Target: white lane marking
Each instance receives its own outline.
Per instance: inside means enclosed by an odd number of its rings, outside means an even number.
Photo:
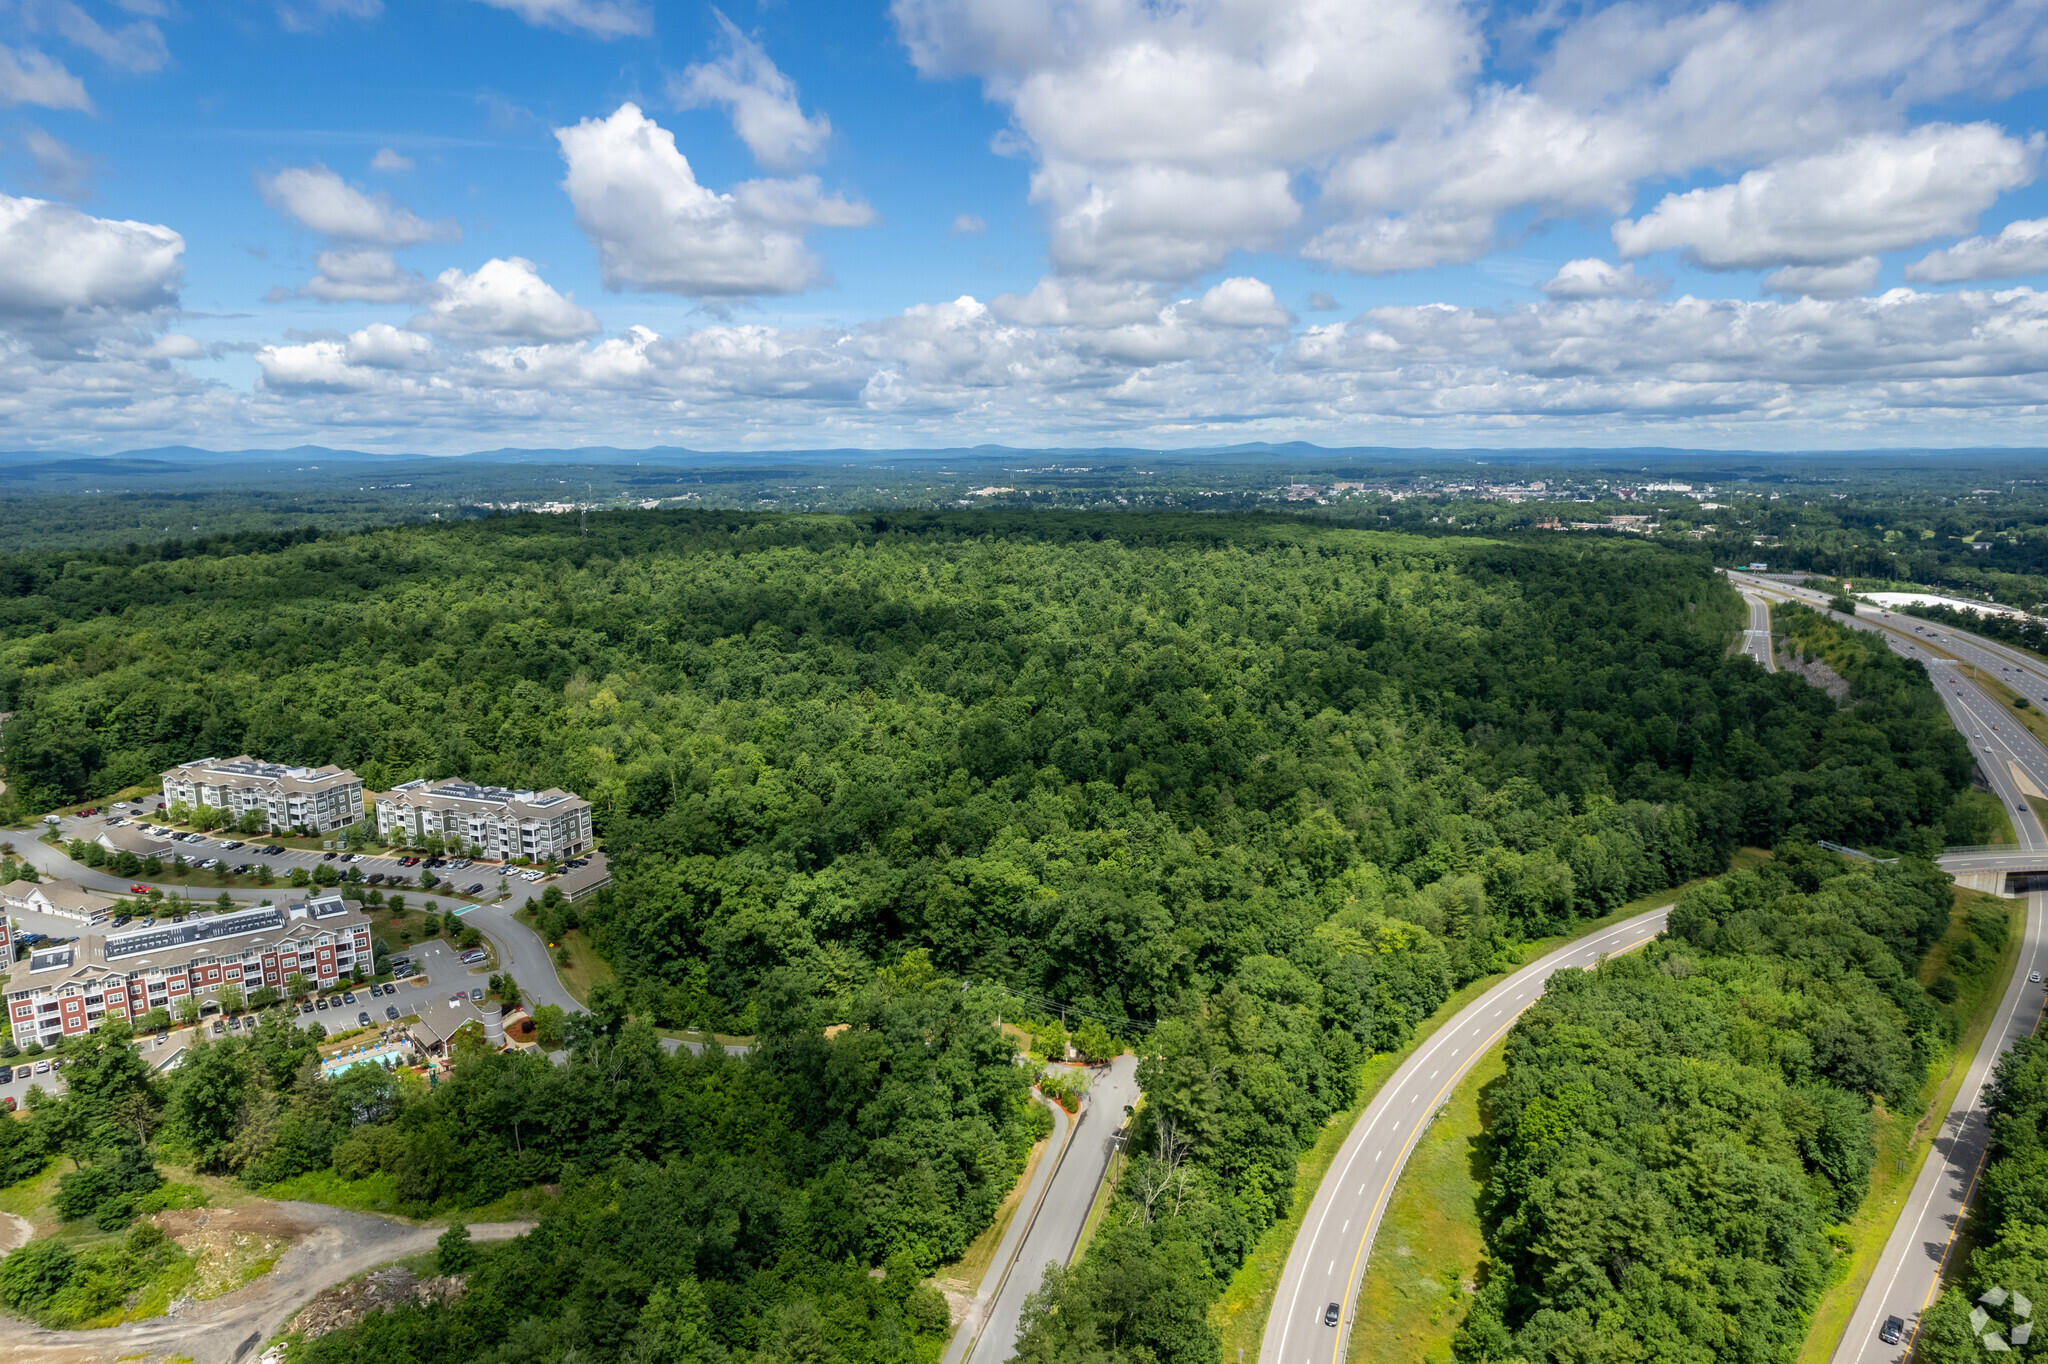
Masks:
[[[1342,1229],[1340,1230],[1340,1234],[1348,1232],[1349,1220],[1348,1218],[1343,1225]]]

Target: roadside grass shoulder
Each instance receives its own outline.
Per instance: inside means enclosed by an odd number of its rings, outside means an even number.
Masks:
[[[1487,1130],[1490,1086],[1505,1073],[1504,1038],[1489,1049],[1464,1078],[1411,1152],[1380,1224],[1362,1284],[1347,1353],[1348,1364],[1451,1364],[1451,1340],[1485,1275],[1485,1243],[1477,1206],[1491,1172],[1491,1145]]]
[[[1371,1057],[1361,1069],[1356,1102],[1328,1120],[1316,1142],[1298,1160],[1294,1195],[1287,1216],[1268,1227],[1210,1310],[1209,1319],[1223,1346],[1221,1358],[1235,1361],[1239,1349],[1255,1361],[1288,1254],[1318,1190],[1352,1128],[1389,1077],[1440,1028],[1468,1004],[1507,977],[1509,971],[1474,981],[1453,994],[1431,1017],[1423,1021],[1403,1048]],[[1524,945],[1516,969],[1568,942],[1595,933],[1610,925],[1670,903],[1690,887],[1715,878],[1706,877],[1634,900],[1598,919],[1578,923],[1568,932]],[[1770,856],[1765,850],[1744,847],[1735,854],[1730,869],[1754,865]]]
[[[615,978],[611,965],[596,949],[582,929],[573,929],[558,943],[548,943],[549,950],[562,983],[579,1002],[587,1006],[590,990],[595,984],[609,983]],[[520,922],[537,933],[542,933],[531,908],[523,908],[514,915]],[[556,954],[558,948],[567,948],[568,961],[565,965]]]
[[[928,1281],[946,1296],[952,1308],[953,1331],[957,1331],[963,1318],[963,1309],[970,1304],[994,1261],[1002,1240],[1018,1211],[1035,1173],[1050,1144],[1049,1134],[1033,1146],[1018,1178],[999,1206],[991,1223],[971,1241],[960,1259],[934,1268]]]
[[[1799,1364],[1824,1364],[1832,1357],[1939,1132],[1943,1115],[1949,1111],[2015,970],[2025,932],[2025,899],[2002,899],[2011,925],[2006,945],[1992,969],[1974,980],[1959,976],[1962,987],[1953,1008],[1968,1023],[1957,1042],[1934,1056],[1916,1107],[1893,1114],[1880,1104],[1875,1108],[1877,1148],[1869,1190],[1856,1215],[1839,1228],[1847,1249],[1837,1251],[1828,1285],[1817,1304],[1799,1358]],[[1947,968],[1948,953],[1967,931],[1962,919],[1967,906],[1976,903],[1981,893],[1957,888],[1949,931],[1923,962],[1922,983],[1930,982]]]

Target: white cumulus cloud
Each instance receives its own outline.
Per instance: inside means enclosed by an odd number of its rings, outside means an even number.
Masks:
[[[602,330],[597,318],[543,281],[534,263],[521,257],[490,260],[470,274],[454,268],[441,273],[429,311],[411,320],[412,328],[476,342],[551,342],[581,339]]]
[[[1232,277],[1210,288],[1197,303],[1197,310],[1204,320],[1232,327],[1286,327],[1294,320],[1277,301],[1271,287],[1263,281],[1248,277]]]
[[[433,287],[419,272],[401,267],[391,251],[374,249],[343,249],[322,251],[316,257],[317,275],[298,291],[273,291],[272,302],[288,297],[310,297],[324,302],[409,303],[422,301],[432,293]]]
[[[32,326],[143,314],[174,306],[182,279],[184,239],[167,226],[92,217],[66,204],[0,194],[0,317]]]
[[[579,32],[605,40],[646,34],[652,31],[652,14],[646,6],[626,0],[482,0],[491,7],[513,12],[532,25]]]
[[[1667,196],[1648,215],[1615,223],[1612,235],[1623,256],[1636,256],[1663,249],[1682,248],[1689,258],[1712,269],[1738,269],[1782,264],[1825,265],[1968,230],[1999,195],[2033,179],[2039,157],[2039,138],[2025,143],[1988,122],[1965,125],[1928,125],[1903,135],[1878,134],[1852,138],[1834,150],[1753,170],[1734,183]]]
[[[0,43],[0,106],[28,105],[92,112],[92,105],[83,83],[60,63],[38,50],[26,48],[18,49]]]
[[[1832,265],[1782,267],[1767,274],[1762,283],[1762,292],[1785,296],[1835,299],[1852,297],[1869,292],[1876,284],[1880,271],[1880,263],[1875,256],[1866,256],[1854,260]]]
[[[1670,287],[1671,281],[1660,275],[1639,276],[1631,262],[1618,267],[1600,258],[1581,258],[1566,262],[1554,277],[1541,286],[1545,296],[1555,300],[1575,300],[1605,298],[1649,298],[1657,296]]]
[[[2048,219],[2010,221],[1994,237],[1973,236],[1950,247],[1936,250],[1904,267],[1906,279],[1917,282],[1940,283],[2018,277],[2048,272]]]
[[[568,169],[563,185],[575,207],[577,223],[596,246],[606,288],[656,290],[701,298],[798,293],[825,278],[823,264],[803,242],[804,230],[818,226],[858,226],[873,220],[870,208],[823,193],[815,177],[745,182],[724,195],[701,185],[671,134],[629,102],[609,116],[554,130]]]
[[[399,172],[413,170],[416,164],[413,159],[404,155],[389,147],[379,149],[374,155],[370,164],[371,169],[382,172]]]
[[[278,212],[339,242],[391,248],[434,242],[461,241],[461,231],[452,218],[428,222],[382,193],[368,194],[352,186],[327,167],[317,164],[304,167],[291,167],[257,180],[265,198]]]
[[[669,84],[670,94],[679,108],[689,109],[719,105],[727,108],[734,130],[759,164],[771,170],[794,171],[820,158],[831,136],[831,121],[821,112],[806,116],[800,108],[796,84],[775,65],[762,46],[740,30],[721,11],[714,10],[727,51],[714,62],[691,65]]]

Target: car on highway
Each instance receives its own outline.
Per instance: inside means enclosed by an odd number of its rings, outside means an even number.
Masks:
[[[1879,1334],[1881,1341],[1888,1345],[1895,1345],[1900,1342],[1905,1324],[1901,1317],[1894,1315],[1888,1317],[1882,1327]]]
[[[1340,1304],[1336,1302],[1330,1302],[1326,1308],[1323,1317],[1324,1325],[1333,1327],[1337,1325],[1341,1314]]]

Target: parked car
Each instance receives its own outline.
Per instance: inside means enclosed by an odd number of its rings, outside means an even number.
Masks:
[[[314,1004],[309,1001],[302,1001],[300,1005],[300,1013],[303,1015],[309,1015],[315,1012]]]
[[[365,883],[373,885],[382,883],[386,879],[384,873],[371,873],[365,879]]]
[[[385,1013],[387,1020],[397,1020],[400,1016],[400,1012],[396,1006],[386,1006]]]
[[[224,1019],[217,1018],[212,1021],[212,1031],[215,1036],[219,1036],[224,1034],[226,1030],[226,1023]]]
[[[231,850],[238,849],[245,846],[243,842],[238,840],[224,841],[221,846],[227,850]]]
[[[123,914],[115,917],[113,921],[113,926],[117,928],[125,926],[131,922],[134,916]]]
[[[345,991],[342,996],[342,1003],[349,1005],[355,1005],[357,1001],[353,993]]]
[[[462,954],[460,960],[462,964],[472,966],[479,965],[487,960],[487,955],[483,950],[473,949]]]
[[[349,863],[355,861],[355,853],[344,853],[339,856],[339,861],[343,863]]]
[[[46,1060],[40,1060],[36,1062],[35,1074],[40,1075],[49,1074],[51,1067],[51,1063]]]
[[[5,1110],[10,1113],[17,1111],[17,1101],[14,1096],[0,1096],[0,1105],[4,1105]]]
[[[484,892],[484,884],[480,882],[469,885],[465,893],[471,895],[478,895]]]
[[[197,864],[200,870],[210,870],[217,869],[221,864],[220,860],[215,858],[208,858]]]
[[[475,1003],[481,1003],[485,996],[485,990],[481,987],[474,987],[469,993],[470,1000]]]
[[[322,859],[324,861],[331,861],[336,859],[337,853],[331,850],[324,853]]]
[[[359,1026],[368,1027],[372,1022],[370,1014],[366,1011],[359,1011],[357,1018],[357,1022]]]
[[[0,1084],[11,1082],[14,1077],[14,1068],[10,1065],[0,1065]]]

